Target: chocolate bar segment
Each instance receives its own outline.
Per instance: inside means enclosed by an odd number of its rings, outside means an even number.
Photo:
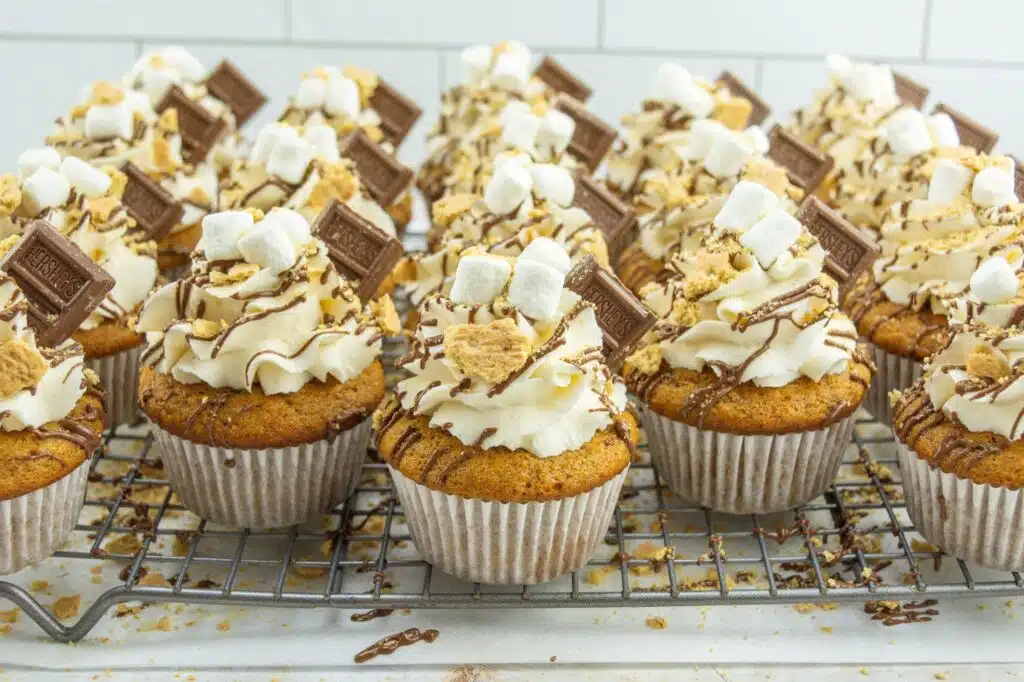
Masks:
[[[215,116],[197,102],[188,97],[180,87],[174,85],[164,96],[156,107],[156,112],[161,113],[170,107],[177,111],[179,131],[182,141],[182,153],[186,161],[193,164],[203,162],[226,128],[226,121]]]
[[[717,81],[727,87],[731,94],[745,99],[751,103],[752,109],[747,121],[747,125],[760,125],[771,113],[771,106],[753,90],[740,80],[738,76],[729,71],[723,71],[718,77]]]
[[[913,80],[905,74],[893,71],[893,77],[896,94],[901,103],[918,109],[922,108],[930,91],[928,87]]]
[[[133,218],[149,240],[158,241],[165,237],[180,220],[184,211],[183,206],[175,200],[169,192],[160,186],[138,167],[129,162],[121,169],[127,177],[127,181],[122,198],[122,202],[129,215]]]
[[[341,156],[350,159],[354,162],[358,175],[376,201],[383,207],[389,207],[409,187],[413,179],[413,172],[402,164],[393,156],[388,154],[361,130],[357,130],[343,139],[339,146]]]
[[[1008,155],[1014,161],[1014,183],[1015,193],[1018,201],[1024,201],[1024,169],[1021,165],[1021,160],[1017,157],[1013,155]]]
[[[337,199],[332,199],[313,223],[313,234],[327,245],[330,259],[345,278],[358,284],[355,288],[360,299],[366,301],[372,298],[381,282],[386,278],[404,251],[400,242],[384,232]]]
[[[827,155],[805,143],[777,124],[773,128],[769,136],[770,145],[768,157],[785,168],[791,182],[810,194],[821,184],[833,166],[833,159]]]
[[[207,78],[205,82],[208,92],[216,98],[226,103],[231,110],[235,118],[237,127],[241,127],[265,105],[268,100],[266,95],[258,88],[235,66],[225,58]]]
[[[951,117],[956,127],[960,140],[961,145],[972,147],[978,152],[990,153],[999,139],[999,134],[975,121],[961,112],[943,103],[939,103],[933,110],[932,114],[945,113]]]
[[[597,320],[603,333],[606,362],[611,368],[617,368],[656,321],[656,316],[639,301],[614,274],[599,265],[589,254],[568,273],[564,285],[595,306]]]
[[[823,270],[840,284],[840,299],[862,272],[867,269],[879,254],[879,248],[863,236],[854,226],[816,197],[812,196],[807,198],[801,206],[796,217],[818,240],[827,253]]]
[[[381,129],[385,139],[397,148],[403,141],[422,113],[422,109],[413,101],[384,81],[379,79],[369,102],[372,108],[377,112],[381,119]]]
[[[533,75],[550,87],[557,93],[564,93],[581,102],[586,102],[592,94],[592,88],[577,77],[551,56],[545,56],[534,72]]]
[[[575,190],[572,205],[585,210],[603,234],[613,261],[634,235],[638,220],[633,210],[616,197],[603,185],[582,171],[577,171],[575,178]]]
[[[568,150],[591,174],[596,170],[608,152],[617,136],[615,129],[587,110],[581,102],[563,92],[556,98],[554,106],[574,120],[575,126]]]
[[[15,280],[27,299],[29,323],[36,333],[38,343],[45,347],[54,347],[72,335],[114,286],[114,279],[48,223],[37,219],[28,228],[21,239],[0,262],[0,268]]]

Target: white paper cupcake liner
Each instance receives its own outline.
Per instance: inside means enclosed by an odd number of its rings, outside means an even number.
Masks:
[[[48,558],[63,544],[73,529],[83,504],[90,461],[88,457],[82,464],[61,479],[39,490],[8,500],[0,501],[0,575],[7,575]]]
[[[390,472],[413,539],[421,556],[440,570],[468,581],[492,584],[533,584],[554,579],[582,567],[594,553],[606,535],[628,467],[604,484],[578,496],[549,502],[512,503],[492,502],[446,494],[413,481],[389,465]]]
[[[680,496],[715,511],[733,514],[769,513],[785,511],[806,503],[825,491],[835,478],[855,422],[853,414],[823,429],[775,435],[741,435],[704,430],[666,418],[642,404],[641,411],[653,464],[666,485]]]
[[[106,409],[108,426],[134,423],[140,416],[137,395],[138,378],[141,358],[145,343],[134,348],[106,356],[86,359],[86,365],[98,375],[104,390],[104,404]]]
[[[211,522],[235,528],[276,528],[300,524],[328,511],[347,499],[358,483],[372,424],[369,418],[333,439],[284,448],[244,449],[211,446],[195,443],[173,435],[154,424],[152,430],[161,450],[170,483],[186,508]]]
[[[890,391],[907,389],[922,374],[923,364],[913,359],[891,353],[871,344],[872,358],[877,366],[877,370],[865,396],[863,407],[879,422],[887,426],[892,426],[893,411],[889,401]]]
[[[903,482],[908,513],[917,530],[924,538],[952,556],[993,569],[1009,571],[1024,570],[1024,496],[1021,491],[977,483],[934,467],[897,439],[898,456]]]

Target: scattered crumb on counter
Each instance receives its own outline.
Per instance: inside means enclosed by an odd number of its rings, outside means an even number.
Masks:
[[[658,616],[650,616],[646,618],[645,623],[650,629],[661,630],[668,628],[668,624],[665,618]]]
[[[154,631],[169,632],[173,630],[173,625],[169,616],[164,616],[154,622],[147,623],[141,626],[138,631],[141,632],[150,632]]]
[[[20,613],[20,608],[15,608],[7,611],[0,611],[0,623],[15,623],[18,621]]]
[[[551,663],[556,663],[558,659],[557,660],[557,656],[551,656],[549,660],[550,660]]]
[[[54,614],[58,619],[63,620],[73,618],[78,615],[81,601],[81,595],[69,595],[57,599],[52,606],[52,610]]]
[[[830,626],[821,626],[821,631],[825,633],[831,634],[833,632],[833,628]]]
[[[33,592],[40,592],[45,590],[49,588],[49,583],[45,580],[35,580],[31,582],[29,589]]]
[[[934,676],[936,680],[946,680],[948,679],[946,674],[941,672],[937,672]]]
[[[224,620],[216,624],[216,629],[223,632],[229,631],[231,628],[231,624],[229,620]]]
[[[169,581],[161,574],[155,571],[150,571],[139,580],[138,584],[145,586],[170,587]]]
[[[868,676],[869,674],[869,670],[865,667],[863,667],[859,669],[859,671],[860,675],[864,676]]]

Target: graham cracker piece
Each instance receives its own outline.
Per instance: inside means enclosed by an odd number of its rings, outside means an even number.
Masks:
[[[531,344],[529,339],[511,319],[505,318],[485,324],[466,324],[454,325],[446,329],[444,335],[445,356],[454,361],[460,370],[468,376],[481,378],[491,383],[499,383],[524,364],[529,356]]]

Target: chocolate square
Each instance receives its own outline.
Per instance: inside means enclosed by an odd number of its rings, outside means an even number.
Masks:
[[[944,113],[950,116],[953,120],[960,138],[961,145],[973,147],[977,152],[990,153],[1000,138],[998,133],[984,126],[957,110],[943,103],[938,103],[931,113]]]
[[[226,104],[231,110],[235,118],[237,127],[241,127],[265,105],[268,100],[266,95],[232,63],[225,58],[206,79],[205,84],[209,93]]]
[[[1008,156],[1014,161],[1014,185],[1015,191],[1018,201],[1024,201],[1024,169],[1021,164],[1021,160],[1017,157],[1013,155]]]
[[[723,71],[718,77],[717,81],[727,87],[731,94],[747,100],[751,103],[752,109],[746,125],[760,125],[771,113],[771,106],[753,90],[740,80],[736,75],[729,71]]]
[[[617,137],[615,129],[588,110],[581,102],[566,94],[559,94],[554,103],[555,108],[570,116],[575,121],[575,126],[568,150],[590,173],[596,171]]]
[[[312,229],[313,234],[327,245],[331,261],[346,279],[359,284],[355,287],[360,300],[367,301],[372,298],[381,282],[385,279],[404,252],[402,245],[397,239],[388,235],[346,205],[336,199],[332,199],[316,219]]]
[[[412,100],[398,91],[385,81],[378,79],[378,83],[369,101],[370,105],[381,118],[381,129],[385,139],[397,148],[403,141],[422,113],[422,109]]]
[[[586,211],[603,234],[613,261],[634,236],[638,220],[633,210],[619,199],[599,182],[580,170],[575,175],[575,190],[572,205]]]
[[[821,244],[827,253],[823,270],[840,284],[840,299],[864,270],[868,268],[879,254],[879,247],[867,239],[848,221],[816,197],[811,196],[804,201],[799,210],[796,217]]]
[[[603,333],[606,364],[616,370],[656,321],[656,315],[640,302],[613,273],[603,268],[589,254],[575,265],[566,277],[565,286],[595,306],[597,320]]]
[[[165,237],[180,220],[184,211],[183,206],[173,198],[169,192],[160,186],[138,167],[129,162],[121,169],[127,177],[127,181],[122,198],[122,203],[130,216],[134,219],[148,239],[158,241]]]
[[[551,88],[557,93],[564,93],[581,102],[586,102],[592,94],[592,88],[582,81],[551,56],[545,56],[532,74]]]
[[[410,185],[413,179],[413,172],[402,164],[393,156],[388,154],[361,130],[357,130],[344,138],[339,146],[341,156],[350,159],[354,162],[358,175],[376,201],[385,208],[392,205],[395,201]]]
[[[791,182],[802,189],[807,194],[811,194],[823,181],[833,166],[833,158],[801,141],[793,134],[776,124],[772,129],[769,137],[770,143],[768,157],[786,169]]]
[[[906,75],[899,72],[893,71],[893,77],[896,94],[902,104],[910,106],[918,109],[922,108],[930,91],[928,87],[915,81]]]
[[[15,280],[27,299],[29,323],[36,333],[38,343],[45,347],[54,347],[72,335],[115,285],[114,279],[71,242],[44,220],[35,220],[28,228],[19,242],[8,252],[0,263],[0,268]]]
[[[189,98],[179,86],[173,86],[164,96],[156,107],[156,112],[161,113],[170,107],[177,110],[179,130],[182,141],[182,154],[187,162],[195,164],[204,161],[212,148],[226,129],[226,121],[215,116],[207,110],[199,103]]]

